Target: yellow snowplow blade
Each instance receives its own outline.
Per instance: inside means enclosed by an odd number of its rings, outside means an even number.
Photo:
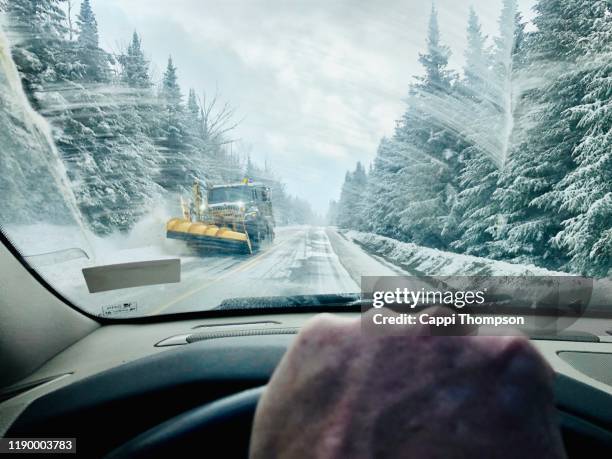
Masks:
[[[244,232],[235,231],[229,228],[201,222],[194,222],[179,218],[173,218],[166,223],[166,232],[167,238],[184,240],[191,243],[197,247],[207,250],[223,252],[228,251],[244,253],[252,253],[251,243],[248,234]]]

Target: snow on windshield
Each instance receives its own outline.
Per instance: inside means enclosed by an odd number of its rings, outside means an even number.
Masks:
[[[92,314],[118,317],[212,309],[228,298],[327,294],[358,292],[361,275],[471,275],[486,267],[497,274],[568,273],[607,278],[612,268],[612,128],[610,81],[612,70],[612,9],[608,0],[515,0],[421,3],[387,0],[374,10],[366,1],[271,3],[275,8],[246,1],[221,7],[216,1],[147,6],[141,0],[119,7],[118,2],[48,0],[35,5],[28,0],[0,2],[3,33],[0,37],[0,226],[29,263],[63,295]],[[87,267],[166,258],[181,259],[181,282],[89,293],[81,270]],[[206,203],[249,201],[252,182],[266,186],[266,199],[257,199],[252,207],[228,212],[206,207]],[[149,9],[150,17],[136,21],[138,7]],[[382,244],[398,257],[380,257]],[[219,187],[244,182],[240,188]]]

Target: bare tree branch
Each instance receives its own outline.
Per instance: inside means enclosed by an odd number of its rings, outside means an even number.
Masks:
[[[198,96],[198,103],[200,107],[200,114],[203,132],[206,139],[218,145],[222,145],[231,144],[234,140],[225,139],[225,135],[237,128],[243,119],[234,121],[236,109],[227,102],[220,106],[218,89],[209,98],[205,92],[200,96]]]

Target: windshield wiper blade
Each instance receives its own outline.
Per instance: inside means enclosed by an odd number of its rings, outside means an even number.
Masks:
[[[344,293],[340,294],[297,295],[283,296],[255,297],[232,298],[223,300],[214,310],[257,309],[294,308],[313,310],[328,310],[333,307],[352,308],[356,310],[360,310],[362,304],[361,295],[358,293]]]

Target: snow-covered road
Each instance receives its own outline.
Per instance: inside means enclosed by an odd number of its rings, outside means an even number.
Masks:
[[[181,283],[173,287],[165,287],[174,291],[162,299],[156,294],[152,299],[154,304],[147,313],[154,314],[213,308],[227,298],[337,293],[354,293],[360,291],[360,275],[396,275],[402,272],[380,260],[375,259],[353,243],[346,240],[333,229],[318,227],[279,228],[273,245],[250,257],[218,257],[190,260],[183,263]]]
[[[364,275],[391,275],[406,274],[398,268],[370,255],[331,228],[321,227],[302,226],[296,227],[277,228],[275,242],[252,256],[207,256],[203,257],[181,256],[181,283],[120,290],[88,295],[90,301],[94,295],[99,308],[129,302],[137,306],[136,315],[164,314],[211,309],[219,305],[223,300],[236,298],[348,293],[360,292],[360,277]]]

